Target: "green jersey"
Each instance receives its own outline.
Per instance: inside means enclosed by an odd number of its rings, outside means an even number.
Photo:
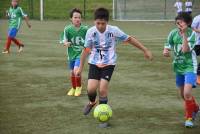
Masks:
[[[82,51],[82,50],[84,47],[85,36],[88,29],[88,27],[86,26],[81,25],[78,30],[74,25],[70,24],[72,25],[67,26],[64,28],[64,32],[61,34],[60,43],[64,43],[65,41],[70,42],[71,42],[70,48],[69,46],[67,49],[68,59],[70,60],[74,60],[80,58]]]
[[[7,10],[7,14],[9,18],[9,28],[14,28],[19,29],[22,22],[22,17],[28,16],[23,12],[23,11],[21,7],[17,6],[16,8],[10,7],[8,11]]]
[[[175,29],[171,31],[168,37],[167,41],[165,45],[165,48],[171,49],[174,53],[173,67],[175,72],[178,74],[184,74],[188,72],[192,72],[196,73],[197,69],[197,63],[196,54],[194,50],[193,51],[195,44],[195,32],[193,32],[191,28],[188,28],[186,32],[189,48],[190,46],[190,51],[185,53],[182,52],[182,49],[183,39],[179,32],[179,29]]]

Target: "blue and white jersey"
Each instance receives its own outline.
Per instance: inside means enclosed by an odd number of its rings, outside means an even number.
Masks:
[[[200,29],[200,15],[199,15],[197,16],[193,19],[193,21],[191,27],[195,29]],[[200,33],[196,32],[196,45],[200,45]]]
[[[117,40],[124,41],[125,41],[130,37],[122,31],[117,27],[115,26],[107,25],[106,30],[102,33],[100,33],[96,27],[96,26],[91,27],[87,32],[85,40],[85,48],[90,48],[91,52],[90,53],[88,62],[89,64],[100,65],[115,65],[116,63],[117,56],[116,52],[116,48]]]

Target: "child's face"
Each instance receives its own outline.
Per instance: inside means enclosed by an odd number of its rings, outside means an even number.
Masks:
[[[95,25],[98,30],[102,33],[106,30],[106,27],[108,23],[106,20],[102,19],[96,19],[95,21]]]
[[[76,26],[77,27],[79,27],[81,24],[81,14],[77,12],[74,12],[72,18],[71,17],[72,24]]]
[[[177,20],[176,23],[176,25],[180,30],[186,27],[188,27],[187,23],[182,20]]]
[[[11,3],[12,6],[15,7],[17,6],[18,2],[18,0],[12,0]]]

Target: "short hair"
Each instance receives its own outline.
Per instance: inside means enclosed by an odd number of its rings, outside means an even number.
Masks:
[[[95,10],[94,17],[95,21],[97,19],[103,19],[107,21],[109,21],[109,13],[108,9],[104,8],[99,8]]]
[[[191,25],[192,21],[192,16],[186,12],[182,12],[180,13],[179,13],[175,19],[175,21],[179,20],[183,20],[187,25]]]
[[[70,12],[70,18],[72,18],[74,13],[76,12],[81,14],[82,17],[82,11],[81,10],[77,8],[73,8]]]

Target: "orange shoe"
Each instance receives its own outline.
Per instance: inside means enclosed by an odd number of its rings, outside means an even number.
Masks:
[[[196,82],[199,86],[200,84],[200,75],[197,75],[197,80]]]

